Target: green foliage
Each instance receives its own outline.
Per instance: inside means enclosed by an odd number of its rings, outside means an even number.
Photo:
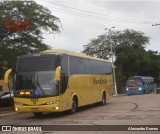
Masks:
[[[93,56],[98,57],[104,59],[108,59],[106,58],[110,57],[110,53],[111,49],[110,47],[109,36],[108,36],[104,34],[105,35],[101,35],[96,38],[91,39],[90,43],[89,43],[83,47],[85,48],[83,52],[83,53],[87,53],[85,54]]]
[[[37,52],[45,50],[50,48],[51,47],[47,45],[42,42],[44,32],[48,32],[51,34],[59,33],[60,32],[59,27],[60,29],[60,21],[57,17],[53,16],[49,10],[40,5],[33,1],[1,1],[0,4],[0,72],[5,68],[11,68],[15,67],[16,60],[17,56],[25,54]],[[29,20],[32,24],[28,26],[28,30],[24,31],[18,31],[8,30],[9,26],[5,25],[4,21],[14,21],[12,20],[21,21],[25,21]],[[21,24],[19,24],[20,27],[25,26]]]
[[[136,64],[140,64],[138,63],[143,61],[146,62],[147,62],[147,58],[144,56],[146,56],[145,49],[144,50],[145,46],[149,43],[149,38],[143,35],[145,34],[141,33],[131,30],[126,30],[121,33],[119,33],[116,37],[116,39],[118,43],[116,44],[115,51],[117,57],[120,57],[126,61],[129,61],[131,57],[132,58],[136,59],[135,62]]]
[[[122,68],[122,74],[124,74],[127,78],[134,75],[138,75],[139,69],[141,68],[141,64],[145,64],[148,63],[150,58],[148,54],[145,49],[145,46],[149,43],[149,39],[148,37],[144,35],[144,33],[133,31],[135,30],[128,30],[128,29],[121,32],[118,32],[118,33],[115,38],[116,38],[117,42],[115,47],[114,49],[116,57],[116,61],[115,64],[120,65]]]
[[[155,78],[156,82],[159,82],[160,84],[160,53],[159,55],[158,51],[154,51],[150,50],[148,52],[147,50],[147,55],[148,53],[150,60],[149,58],[149,62],[145,64],[141,64],[141,70],[140,68],[139,73],[140,75],[144,75],[153,76]]]
[[[114,57],[116,58],[115,64],[116,68],[116,78],[118,85],[125,85],[125,83],[128,77],[135,75],[152,76],[156,78],[157,80],[160,76],[160,55],[156,52],[149,50],[148,53],[145,49],[146,45],[150,44],[149,43],[150,38],[144,35],[144,33],[136,31],[129,29],[127,29],[123,31],[115,31],[105,34],[101,35],[96,38],[92,39],[91,40],[88,44],[84,46],[84,51],[82,52],[92,56],[93,56],[105,59],[108,59],[111,55],[111,48],[110,43],[112,44],[113,48]],[[110,42],[110,38],[111,36],[111,40]]]

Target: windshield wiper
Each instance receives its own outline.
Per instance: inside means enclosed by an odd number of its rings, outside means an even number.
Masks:
[[[39,83],[38,78],[38,74],[37,77],[37,81],[35,81],[36,83],[36,85],[34,89],[34,96],[36,91],[35,90],[39,91],[38,90],[38,88],[41,92],[39,93],[43,93],[41,94],[45,96],[45,93]]]

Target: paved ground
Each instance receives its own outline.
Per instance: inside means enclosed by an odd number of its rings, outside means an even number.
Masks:
[[[44,117],[38,118],[34,117],[31,113],[22,114],[18,114],[14,112],[10,112],[6,114],[0,114],[0,124],[3,125],[53,125],[52,128],[53,126],[58,124],[63,125],[96,125],[94,126],[101,125],[141,125],[160,125],[160,94],[148,94],[144,95],[122,96],[117,96],[108,101],[107,105],[103,106],[97,106],[93,105],[81,108],[80,109],[78,113],[71,115],[67,113],[47,113],[42,116]],[[160,130],[159,132],[155,131],[149,131],[151,132],[145,131],[142,132],[138,131],[129,131],[131,132],[125,131],[118,132],[114,131],[90,131],[84,133],[93,134],[129,134],[156,134],[160,133]],[[37,134],[46,134],[50,133],[65,134],[80,134],[85,132],[79,131],[74,132],[66,131],[54,131],[52,132],[37,132]]]
[[[14,108],[12,107],[2,107],[4,108],[0,108],[0,117],[3,116],[7,115],[5,114],[13,113],[14,112]]]

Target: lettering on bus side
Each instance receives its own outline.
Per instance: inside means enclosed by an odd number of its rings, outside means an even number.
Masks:
[[[107,84],[107,80],[105,79],[97,79],[93,78],[93,83],[96,84]]]

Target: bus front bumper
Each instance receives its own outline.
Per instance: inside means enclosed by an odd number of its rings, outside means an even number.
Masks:
[[[31,113],[40,112],[58,112],[65,111],[63,110],[58,106],[60,105],[48,105],[34,106],[21,106],[15,105],[15,111],[18,113],[28,113],[26,112],[30,113],[33,112]]]
[[[143,90],[138,90],[140,89],[136,90],[130,90],[126,91],[128,95],[133,95],[136,94],[134,95],[139,94],[143,94]]]

